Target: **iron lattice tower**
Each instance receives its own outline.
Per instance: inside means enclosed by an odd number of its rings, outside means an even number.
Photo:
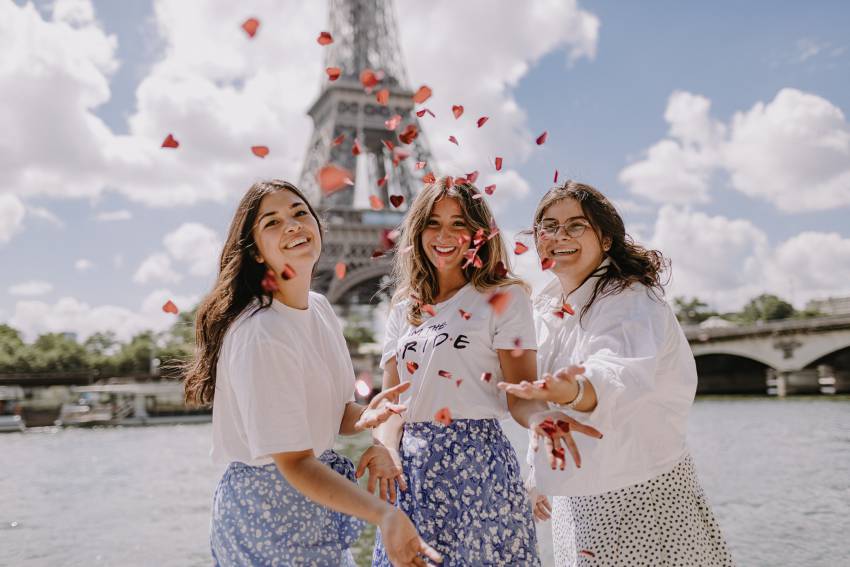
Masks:
[[[322,91],[308,112],[314,123],[314,130],[308,145],[299,185],[320,209],[327,222],[323,254],[313,279],[313,289],[324,294],[334,304],[362,304],[371,302],[383,277],[389,274],[391,259],[388,255],[373,261],[372,254],[382,241],[382,233],[399,225],[404,211],[422,183],[421,176],[434,165],[414,111],[413,96],[402,61],[392,0],[329,0],[329,30],[335,41],[325,48],[325,67],[338,67],[341,72],[339,79],[331,81],[325,76]],[[327,195],[322,195],[317,180],[317,172],[326,164],[334,164],[353,173],[354,186]],[[367,69],[383,73],[383,78],[370,94],[360,82],[361,72]],[[411,145],[400,144],[396,134],[409,124],[413,124],[421,131]],[[411,156],[393,166],[393,155],[383,141],[388,141],[409,151]],[[379,197],[388,207],[381,211],[372,211],[367,200],[371,193]],[[388,130],[384,123],[395,114],[403,118],[396,131]],[[380,89],[389,89],[390,96],[387,105],[378,104],[375,93]],[[334,267],[339,262],[346,262],[347,276],[341,280],[334,276]],[[398,210],[390,206],[389,195],[403,195],[404,203]],[[416,161],[428,162],[428,169],[415,170]],[[356,139],[362,152],[356,157],[352,151]],[[345,136],[342,144],[332,144],[340,136]],[[386,182],[379,186],[378,181],[385,178]]]

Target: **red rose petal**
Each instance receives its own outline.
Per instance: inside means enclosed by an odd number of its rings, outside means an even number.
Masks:
[[[385,251],[380,249],[375,249],[371,255],[371,259],[374,260],[384,257],[387,253]]]
[[[164,141],[162,142],[161,147],[164,148],[171,148],[173,149],[179,147],[179,142],[174,138],[172,134],[168,134]]]
[[[480,378],[480,379],[485,382],[489,383],[491,381],[492,377],[492,373],[488,372],[483,372]]]
[[[508,275],[508,271],[506,267],[502,261],[499,261],[496,266],[495,271],[496,275],[500,278],[504,278]]]
[[[387,176],[385,175],[377,181],[377,186],[380,187],[381,187],[386,184],[387,180]]]
[[[352,146],[352,150],[351,151],[352,155],[356,156],[362,153],[362,149],[359,143],[359,140],[355,139]]]
[[[457,119],[462,115],[464,111],[464,107],[461,105],[453,105],[452,108],[452,112],[455,118],[456,119]]]
[[[415,104],[420,104],[430,98],[432,94],[432,90],[426,85],[422,85],[416,92],[413,96],[413,100]]]
[[[478,247],[482,243],[483,243],[485,239],[484,232],[484,228],[479,228],[476,232],[472,240],[474,246]]]
[[[452,135],[448,137],[448,141],[455,144],[455,145],[459,146],[459,144],[455,136]]]
[[[405,144],[410,144],[415,140],[418,135],[418,128],[412,124],[408,124],[400,134],[398,134],[398,137],[401,142]]]
[[[458,309],[460,314],[464,320],[468,320],[470,319],[472,315],[468,312],[462,309]]]
[[[515,245],[514,254],[519,255],[523,254],[528,251],[528,246],[520,242],[515,242]]]
[[[320,45],[325,46],[334,42],[332,36],[329,32],[323,31],[318,35],[317,41]]]
[[[556,169],[554,173],[554,175],[553,184],[557,184],[558,180],[559,173],[557,169]]]
[[[578,555],[583,555],[588,557],[595,558],[595,554],[589,550],[583,549],[578,552]]]
[[[261,288],[267,293],[272,293],[279,289],[276,278],[275,273],[270,269],[268,269],[261,283]]]
[[[269,148],[266,146],[251,146],[251,150],[253,154],[261,158],[265,158],[269,153]]]
[[[562,310],[567,313],[574,317],[575,313],[575,312],[572,306],[568,303],[564,303],[562,307]]]
[[[426,162],[420,161],[415,163],[415,168],[418,170],[422,169],[426,166]]]
[[[321,168],[317,175],[317,180],[322,191],[326,195],[328,195],[353,184],[351,172],[346,169],[330,164]]]
[[[496,157],[495,160],[495,167],[498,172],[502,169],[503,158],[501,157]]]
[[[429,172],[424,175],[422,179],[423,183],[429,184],[431,183],[435,183],[436,179],[433,173]]]
[[[496,292],[487,300],[492,310],[498,315],[502,314],[510,304],[511,298],[509,294],[504,292]]]
[[[523,355],[524,351],[521,347],[521,338],[514,338],[514,348],[511,352],[511,356],[515,358],[519,358]]]
[[[420,308],[420,310],[426,313],[432,317],[436,316],[436,312],[432,304],[422,304]]]
[[[403,204],[404,200],[404,196],[400,195],[390,195],[389,200],[393,207],[398,208]]]
[[[387,105],[389,100],[390,93],[388,89],[382,89],[376,93],[376,101],[381,105]]]
[[[496,185],[494,184],[492,185],[486,186],[484,190],[487,195],[492,195],[496,189]]]
[[[412,361],[408,361],[406,364],[406,368],[409,373],[412,374],[418,369],[418,365],[417,363]]]
[[[547,270],[552,268],[555,264],[554,260],[550,258],[544,258],[541,262],[541,267],[543,270]]]
[[[564,313],[563,310],[558,310],[553,312],[553,315],[561,319],[565,318],[564,317]]]
[[[281,273],[281,276],[284,281],[287,281],[295,277],[296,275],[294,268],[288,264],[285,264],[283,269]]]
[[[402,120],[402,116],[397,114],[384,122],[386,129],[392,131],[396,129]]]
[[[336,146],[341,145],[345,138],[345,134],[340,134],[339,136],[335,138],[332,142],[332,146]]]
[[[569,432],[570,430],[570,423],[564,420],[559,420],[555,421],[557,426],[562,432]]]
[[[477,180],[479,173],[476,169],[475,171],[466,174],[466,180],[468,184],[474,184]]]
[[[382,139],[382,142],[389,151],[393,151],[394,147],[395,147],[392,141],[384,139]]]
[[[489,118],[486,116],[482,116],[477,120],[477,124],[478,128],[480,128],[487,122]]]
[[[168,300],[162,307],[163,312],[167,313],[176,314],[180,313],[176,305],[172,300]]]
[[[435,118],[436,118],[435,114],[429,109],[428,108],[424,108],[416,112],[417,117],[422,118],[426,113]]]
[[[463,380],[462,378],[456,380],[456,386],[459,387],[460,387]]]
[[[381,78],[381,74],[370,69],[364,69],[360,74],[360,81],[364,88],[370,91],[373,87],[377,85]]]
[[[393,157],[392,155],[394,166],[396,166],[402,161],[406,159],[411,155],[410,151],[401,147],[395,147],[392,151],[393,153]]]
[[[335,81],[339,78],[341,74],[341,70],[337,67],[327,67],[326,71],[329,81]]]
[[[444,407],[436,412],[434,416],[435,421],[442,424],[446,426],[450,425],[452,421],[451,412],[448,407]]]
[[[543,145],[546,141],[548,137],[548,132],[544,131],[541,135],[537,137],[536,142],[537,145]]]
[[[369,200],[371,208],[376,211],[382,210],[385,206],[383,202],[378,196],[374,195],[370,195]]]
[[[260,25],[260,21],[255,18],[250,18],[243,22],[241,27],[250,38],[254,37]]]
[[[448,371],[442,370],[438,370],[438,375],[444,378],[451,379],[452,377],[452,373]]]
[[[483,261],[480,257],[476,256],[475,256],[472,261],[473,265],[475,268],[479,269],[483,267]]]
[[[347,268],[345,262],[338,262],[335,266],[335,274],[338,279],[343,280],[346,274]]]

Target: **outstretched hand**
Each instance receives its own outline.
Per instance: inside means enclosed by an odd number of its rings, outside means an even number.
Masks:
[[[554,375],[549,373],[543,374],[542,379],[532,382],[524,381],[517,383],[500,382],[497,387],[510,394],[523,399],[542,400],[560,404],[568,403],[577,397],[578,390],[577,378],[586,370],[580,366],[571,366],[557,371]]]
[[[428,560],[435,563],[442,563],[442,556],[419,536],[414,525],[404,512],[396,508],[392,508],[384,516],[380,523],[381,537],[389,560],[395,567],[425,567],[429,564]]]
[[[407,487],[399,457],[397,451],[391,451],[381,444],[375,444],[365,451],[359,461],[355,475],[359,480],[368,468],[369,474],[367,486],[370,493],[374,493],[378,487],[381,500],[390,502],[395,503],[397,499],[396,482],[399,490],[405,491]]]
[[[532,432],[531,447],[535,452],[539,450],[539,445],[541,438],[549,458],[550,467],[554,470],[559,467],[562,471],[566,468],[565,448],[569,452],[577,468],[581,468],[581,458],[577,447],[572,435],[573,431],[599,439],[603,437],[602,433],[590,426],[584,425],[561,411],[548,411],[534,414],[529,421],[529,427]]]
[[[360,416],[354,426],[356,432],[374,428],[388,420],[392,415],[399,414],[408,408],[404,405],[397,403],[399,394],[405,391],[411,386],[411,382],[407,381],[381,392],[374,397]]]

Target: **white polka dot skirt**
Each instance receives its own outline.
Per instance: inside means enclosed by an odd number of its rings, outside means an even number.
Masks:
[[[556,567],[620,566],[625,567],[652,566],[722,567],[734,565],[721,531],[697,479],[692,458],[687,454],[671,471],[648,481],[618,490],[591,496],[558,496],[553,498],[552,524]]]

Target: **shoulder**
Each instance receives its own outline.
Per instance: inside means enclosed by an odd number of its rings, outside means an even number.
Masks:
[[[327,315],[332,314],[336,316],[332,306],[326,296],[310,290],[308,302],[311,308],[316,310],[324,316]]]
[[[289,325],[281,325],[280,316],[271,306],[261,307],[258,303],[254,302],[243,311],[231,325],[227,332],[225,339],[232,347],[243,347],[247,345],[256,345],[272,343],[284,345],[288,344],[291,340]]]
[[[634,283],[622,291],[607,294],[603,291],[594,303],[592,311],[599,315],[604,314],[605,318],[616,317],[626,319],[665,318],[670,310],[670,306],[650,288],[640,283]]]

